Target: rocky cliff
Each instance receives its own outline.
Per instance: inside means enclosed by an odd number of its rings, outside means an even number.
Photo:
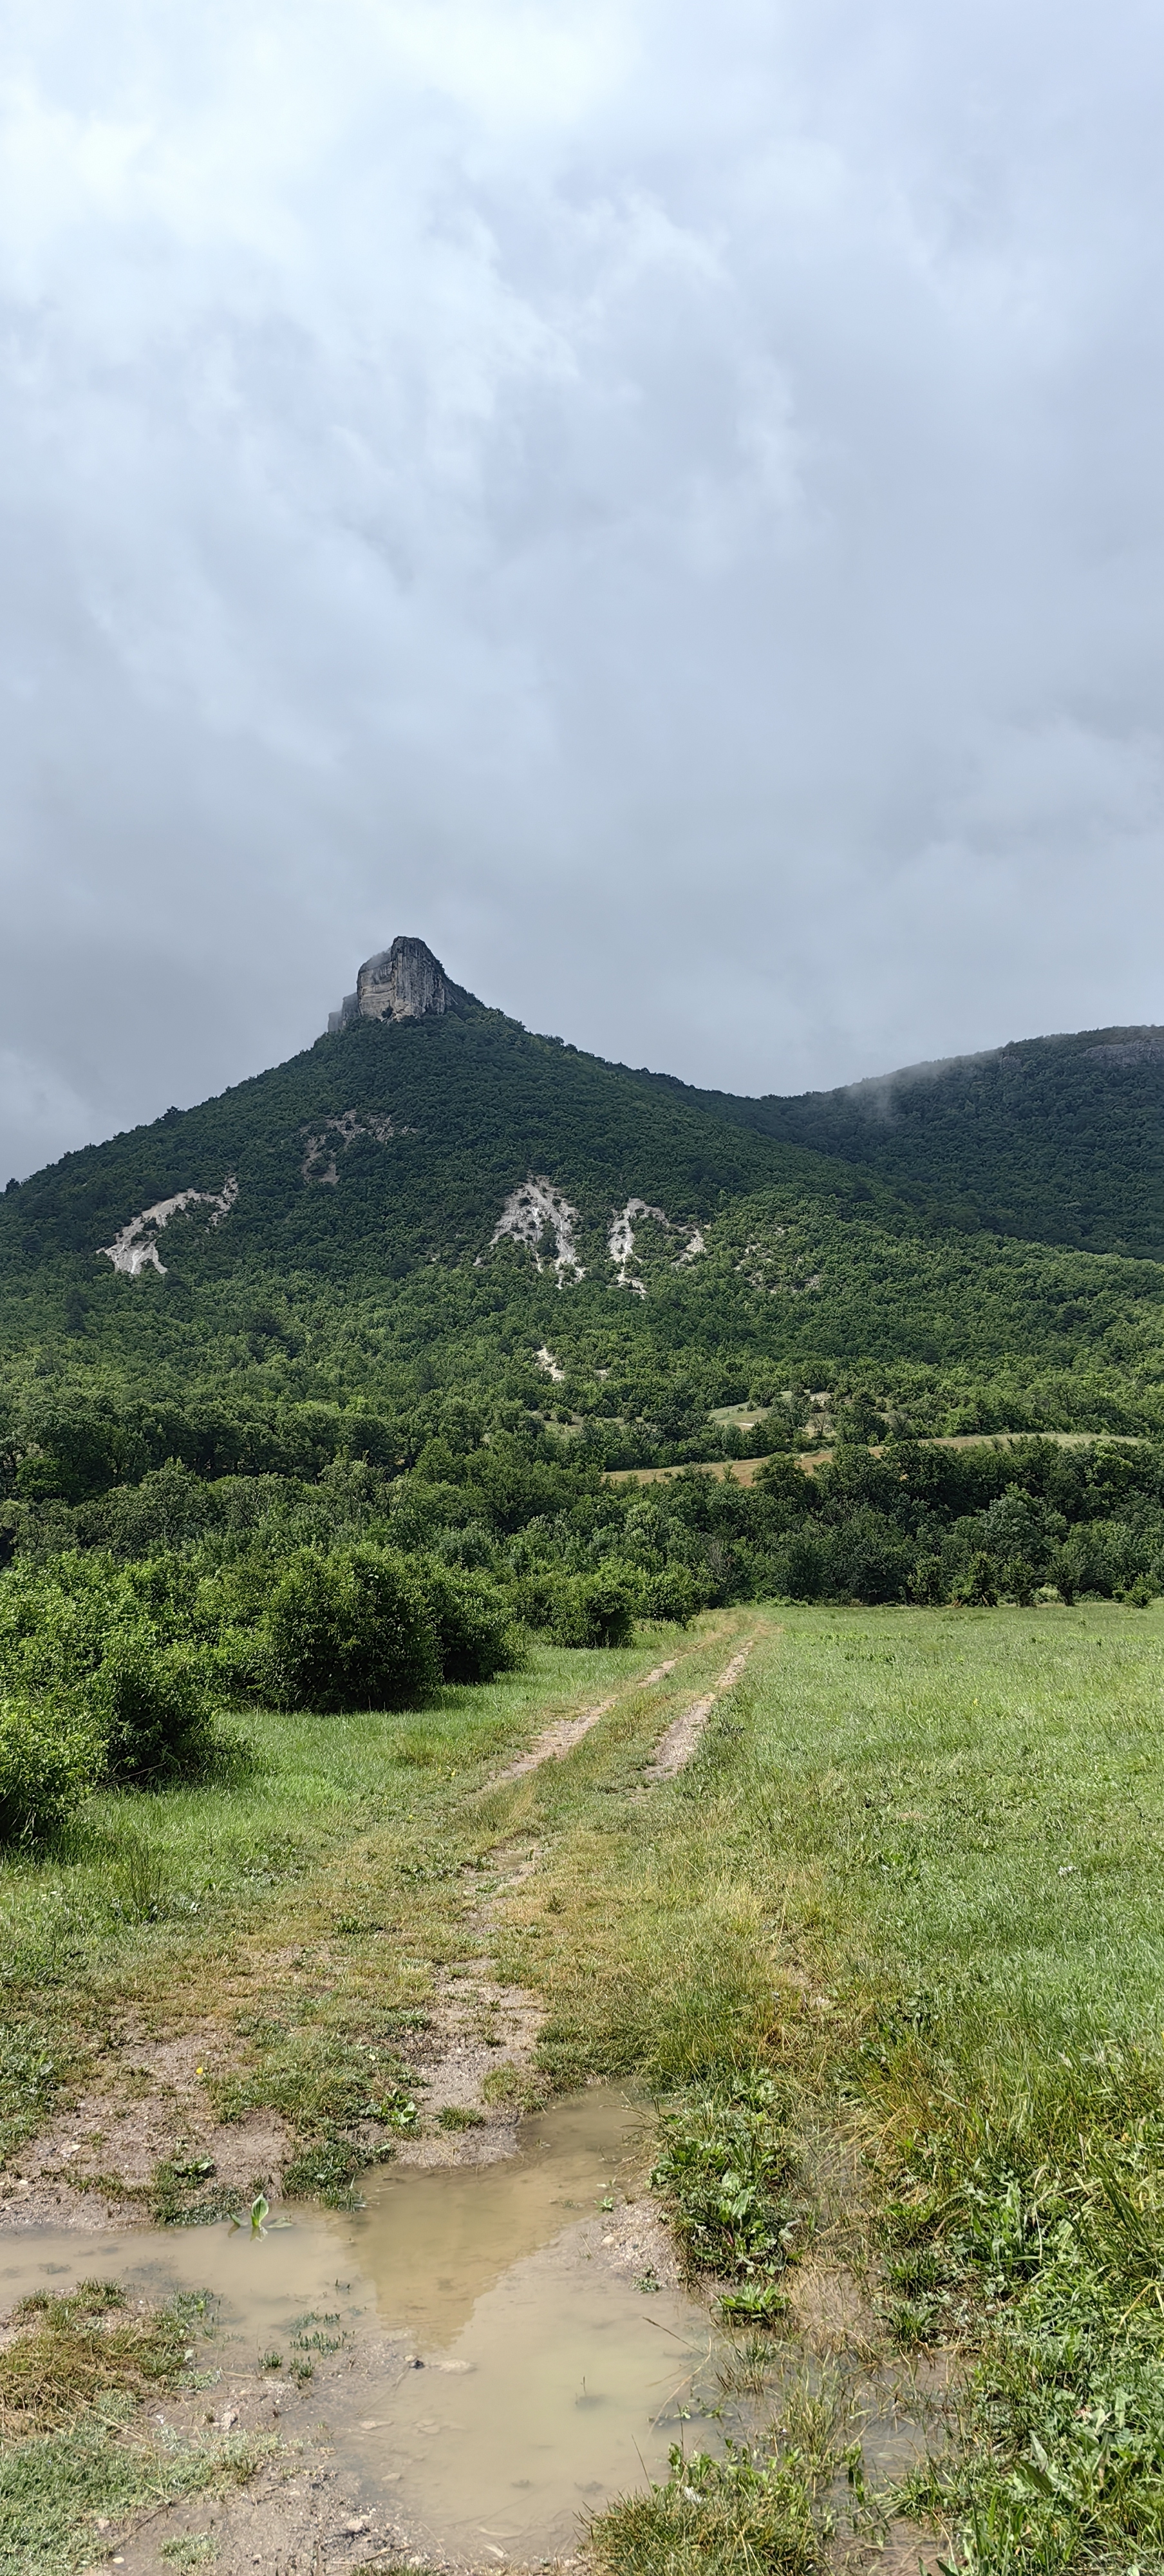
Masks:
[[[337,1033],[357,1019],[399,1021],[441,1015],[472,997],[449,981],[439,960],[422,940],[399,935],[388,949],[365,960],[358,972],[356,991],[345,997],[339,1010],[328,1015],[328,1034]]]

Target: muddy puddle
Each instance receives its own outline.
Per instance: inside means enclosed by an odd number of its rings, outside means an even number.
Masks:
[[[221,2334],[207,2358],[222,2363],[224,2393],[284,2380],[286,2429],[299,2411],[292,2369],[310,2362],[314,2375],[305,2401],[315,2422],[323,2417],[344,2479],[417,2550],[482,2564],[544,2558],[573,2550],[585,2510],[662,2472],[680,2420],[719,2402],[708,2317],[674,2285],[655,2286],[660,2228],[649,2202],[622,2204],[644,2117],[621,2089],[601,2085],[524,2123],[520,2152],[500,2164],[431,2170],[387,2167],[365,2179],[367,2208],[349,2214],[290,2208],[291,2224],[260,2236],[222,2226],[138,2237],[41,2229],[0,2241],[0,2309],[33,2290],[98,2275],[154,2296],[175,2285],[212,2291],[221,2302]]]
[[[259,2236],[226,2226],[134,2236],[40,2229],[0,2239],[0,2311],[31,2291],[99,2275],[155,2297],[178,2285],[216,2294],[219,2331],[204,2357],[216,2376],[205,2407],[234,2402],[243,2427],[264,2414],[286,2440],[322,2435],[344,2488],[405,2553],[480,2568],[542,2561],[576,2551],[586,2515],[611,2495],[665,2474],[670,2443],[718,2449],[727,2433],[751,2434],[769,2420],[779,2394],[731,2387],[731,2345],[682,2289],[657,2212],[640,2186],[647,2115],[622,2088],[602,2085],[523,2123],[519,2153],[499,2164],[434,2169],[387,2167],[365,2178],[367,2207],[348,2214],[290,2207],[289,2223]],[[882,2412],[875,2445],[886,2468],[904,2466],[921,2444],[918,2427],[896,2402]]]

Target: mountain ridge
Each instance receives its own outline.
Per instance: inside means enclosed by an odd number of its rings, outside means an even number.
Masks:
[[[1147,1022],[1005,1042],[798,1094],[738,1095],[604,1057],[526,1028],[451,980],[425,941],[401,935],[360,967],[355,990],[329,1018],[327,1033],[298,1054],[201,1102],[76,1150],[7,1189],[51,1226],[53,1184],[71,1183],[103,1157],[107,1171],[130,1158],[148,1172],[155,1205],[184,1192],[219,1193],[229,1175],[201,1161],[186,1170],[180,1156],[223,1110],[309,1065],[319,1080],[303,1085],[303,1125],[357,1115],[354,1103],[339,1103],[318,1050],[339,1038],[350,1044],[366,1023],[391,1028],[451,1016],[512,1043],[553,1050],[615,1083],[631,1082],[713,1120],[726,1188],[738,1190],[745,1175],[724,1131],[734,1130],[844,1166],[833,1178],[849,1190],[872,1175],[910,1221],[1164,1261],[1164,1029]],[[562,1179],[561,1133],[538,1136],[536,1121],[512,1141],[529,1168],[509,1179]],[[635,1174],[625,1153],[610,1186],[650,1197],[650,1171]],[[122,1227],[144,1211],[121,1206]],[[760,1165],[750,1159],[747,1178],[759,1178]],[[228,1136],[213,1151],[230,1153]]]
[[[1164,1261],[1164,1029],[1151,1024],[1131,1024],[1007,1042],[999,1047],[916,1064],[824,1091],[747,1097],[679,1083],[678,1077],[641,1070],[643,1082],[681,1092],[728,1121],[873,1171],[921,1217],[962,1230],[983,1229],[1023,1239]]]
[[[939,1104],[944,1194],[899,1144],[935,1146],[906,1080],[902,1121],[864,1121],[834,1095],[751,1103],[608,1062],[458,993],[456,1006],[362,1011],[288,1060],[208,1100],[67,1156],[0,1198],[0,1434],[12,1480],[41,1455],[185,1456],[213,1475],[288,1457],[410,1457],[459,1404],[485,1421],[565,1419],[608,1467],[701,1454],[711,1407],[787,1399],[793,1430],[814,1390],[875,1433],[891,1419],[928,1433],[993,1428],[1152,1428],[1164,1418],[1164,1264],[1123,1251],[1045,1239],[1063,1221],[1062,1154],[1096,1231],[1129,1168],[1151,1217],[1161,1123],[1142,1106],[1162,1072],[1150,1038],[1117,1032],[1096,1064],[1075,1044],[1094,1134],[1062,1120],[1063,1058],[1048,1041],[1025,1042],[1036,1115],[995,1135],[981,1115],[980,1058],[951,1101],[948,1067],[924,1095]],[[1029,1236],[982,1223],[1018,1151],[1028,1150]],[[425,949],[412,982],[393,984],[389,949],[371,999],[442,1001],[440,963]]]

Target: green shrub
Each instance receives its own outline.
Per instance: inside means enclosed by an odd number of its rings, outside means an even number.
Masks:
[[[998,1596],[998,1575],[994,1562],[988,1552],[979,1550],[975,1552],[956,1580],[952,1592],[952,1599],[958,1606],[991,1607],[996,1604]]]
[[[514,1585],[510,1596],[514,1615],[533,1630],[555,1630],[566,1582],[560,1574],[548,1568],[536,1568],[520,1575]]]
[[[568,1578],[559,1584],[552,1620],[552,1632],[557,1644],[580,1647],[609,1647],[627,1644],[633,1632],[636,1583],[632,1571],[621,1567],[603,1568],[592,1574]]]
[[[111,1560],[97,1551],[87,1556],[70,1550],[43,1566],[19,1563],[5,1570],[0,1586],[0,1676],[34,1694],[68,1691],[85,1682],[100,1662],[107,1627],[125,1606],[124,1584]]]
[[[665,1621],[686,1626],[701,1607],[701,1597],[691,1570],[684,1565],[671,1565],[659,1570],[647,1572],[640,1578],[639,1599],[639,1615],[652,1620]]]
[[[418,1570],[434,1625],[443,1680],[456,1683],[484,1683],[501,1671],[515,1669],[522,1661],[522,1648],[507,1599],[487,1577],[431,1561]]]
[[[277,1696],[277,1684],[269,1636],[263,1626],[248,1629],[224,1623],[220,1630],[202,1647],[201,1660],[210,1687],[228,1698],[267,1701]]]
[[[279,1695],[288,1705],[332,1712],[417,1705],[441,1678],[436,1627],[422,1585],[405,1561],[393,1553],[365,1545],[325,1553],[308,1547],[296,1552],[276,1586],[267,1623],[272,1671]]]
[[[53,1701],[27,1701],[6,1696],[0,1700],[0,1843],[32,1842],[52,1834],[90,1792],[100,1771],[102,1752],[101,1740],[88,1717]]]
[[[774,1552],[772,1567],[773,1588],[778,1597],[808,1601],[817,1600],[826,1589],[826,1555],[821,1536],[814,1528],[792,1531]]]
[[[106,1775],[117,1785],[143,1785],[189,1775],[204,1767],[212,1749],[212,1710],[204,1679],[204,1659],[195,1647],[165,1644],[152,1624],[143,1620],[118,1627],[107,1636],[102,1662],[88,1689],[88,1701],[104,1735]]]

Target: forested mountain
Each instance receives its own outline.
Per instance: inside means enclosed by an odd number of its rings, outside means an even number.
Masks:
[[[875,1173],[931,1223],[1164,1260],[1164,1029],[1138,1026],[1027,1040],[982,1054],[912,1067],[829,1092],[747,1099],[686,1088],[667,1076],[643,1075],[643,1080],[758,1134],[830,1155]]]
[[[1164,1063],[1150,1039],[1045,1041],[884,1086],[793,1101],[741,1102],[614,1066],[523,1028],[451,985],[422,943],[401,941],[368,965],[328,1033],[298,1057],[201,1105],[69,1156],[0,1198],[0,1476],[9,1495],[72,1505],[178,1457],[202,1475],[279,1472],[313,1476],[334,1456],[362,1457],[393,1473],[436,1443],[452,1455],[504,1418],[598,1468],[706,1456],[741,1443],[707,1416],[746,1399],[767,1411],[752,1448],[794,1444],[809,1420],[873,1438],[886,1424],[922,1432],[990,1428],[1156,1430],[1164,1414],[1164,1266],[1047,1240],[1074,1225],[1100,1237],[1102,1192],[1121,1204],[1123,1238],[1152,1233],[1158,1133],[1143,1104]]]

